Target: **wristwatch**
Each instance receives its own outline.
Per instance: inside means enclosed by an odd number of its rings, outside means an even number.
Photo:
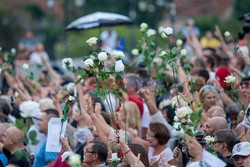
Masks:
[[[224,89],[222,88],[221,87],[218,91],[219,95],[221,92],[224,92]]]

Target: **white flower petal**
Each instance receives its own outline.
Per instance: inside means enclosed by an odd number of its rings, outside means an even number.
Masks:
[[[90,58],[89,58],[85,60],[83,64],[84,64],[84,67],[89,67],[94,65],[94,61]]]
[[[124,71],[125,68],[123,63],[122,60],[119,60],[115,62],[115,72],[120,72]]]
[[[92,46],[96,44],[98,39],[99,38],[93,37],[89,38],[86,42],[89,46]]]
[[[107,56],[108,57],[106,52],[100,52],[98,55],[98,57],[99,61],[103,61],[107,60]]]
[[[164,33],[168,36],[172,35],[173,33],[173,28],[169,27],[168,27],[164,29]]]
[[[61,155],[62,161],[63,162],[70,156],[74,154],[72,151],[67,151],[65,152]]]

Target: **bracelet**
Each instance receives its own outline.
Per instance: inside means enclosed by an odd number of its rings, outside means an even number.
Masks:
[[[120,157],[124,157],[125,155],[131,151],[131,149],[128,150],[124,152],[120,152]]]
[[[239,140],[243,138],[245,135],[243,134],[238,137]]]

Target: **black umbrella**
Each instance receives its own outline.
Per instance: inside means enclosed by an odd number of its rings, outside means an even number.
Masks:
[[[95,13],[84,16],[81,17],[66,26],[66,30],[85,30],[100,27],[107,26],[124,25],[128,24],[132,24],[133,22],[129,17],[122,15],[114,13],[100,12],[95,12]]]

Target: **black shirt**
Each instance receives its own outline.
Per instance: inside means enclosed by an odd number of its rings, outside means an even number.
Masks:
[[[21,167],[31,167],[30,160],[30,156],[28,152],[24,149],[25,150],[18,150],[13,154],[9,153],[11,152],[5,148],[3,148],[3,152],[8,159],[8,164],[12,164],[17,165]]]

